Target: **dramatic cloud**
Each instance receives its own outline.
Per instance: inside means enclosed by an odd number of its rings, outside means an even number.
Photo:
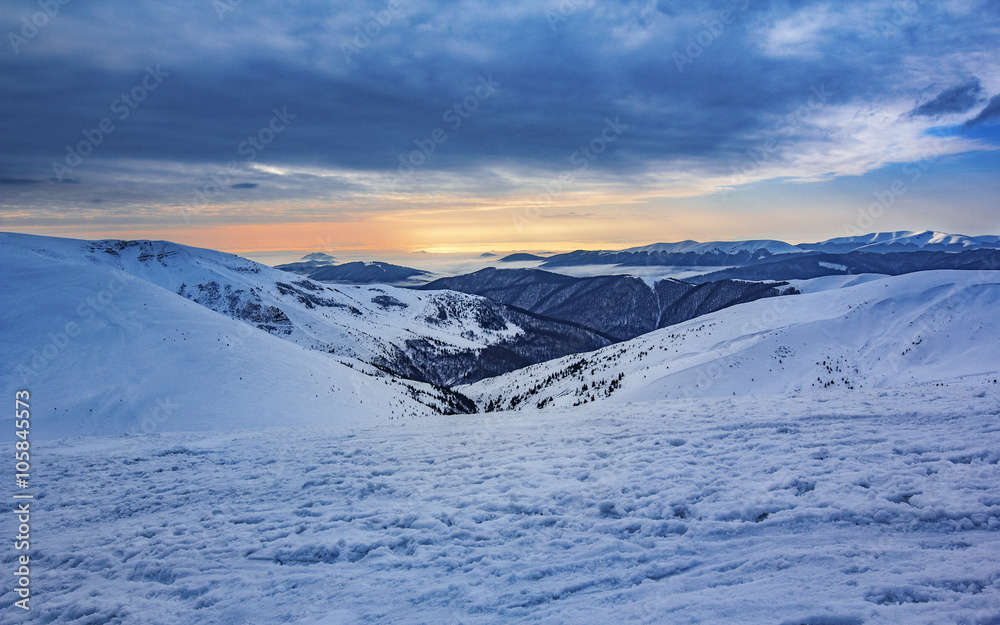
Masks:
[[[937,126],[961,128],[983,94],[1000,92],[999,10],[996,2],[835,2],[778,0],[623,1],[561,0],[456,3],[437,0],[351,0],[344,2],[119,1],[66,4],[41,27],[29,28],[37,4],[7,3],[0,7],[0,24],[10,43],[0,56],[0,173],[5,180],[40,180],[38,184],[5,183],[0,215],[67,215],[143,220],[165,215],[253,220],[278,215],[289,219],[417,206],[494,206],[552,193],[550,202],[593,206],[615,196],[622,201],[725,193],[767,180],[799,182],[855,176],[933,154],[973,154],[996,149],[990,136],[935,132]],[[995,117],[993,101],[971,124]]]

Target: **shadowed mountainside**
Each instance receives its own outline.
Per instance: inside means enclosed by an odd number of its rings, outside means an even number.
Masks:
[[[511,307],[551,319],[575,323],[618,341],[626,340],[656,329],[737,304],[762,298],[795,293],[784,284],[766,284],[729,280],[699,285],[672,279],[658,281],[652,287],[640,278],[624,275],[614,275],[580,278],[534,269],[502,269],[489,268],[470,274],[440,279],[419,288],[427,290],[446,289],[486,297]]]

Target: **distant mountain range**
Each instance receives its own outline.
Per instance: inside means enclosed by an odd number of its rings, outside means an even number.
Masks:
[[[929,231],[918,232],[900,231],[830,239],[825,241],[795,245],[775,240],[763,240],[659,243],[617,251],[596,251],[580,250],[551,256],[540,264],[544,267],[556,267],[590,265],[645,266],[653,265],[672,266],[739,266],[772,261],[810,253],[825,253],[844,254],[853,252],[880,253],[919,252],[961,252],[979,249],[1000,249],[1000,237],[994,235],[973,237]]]
[[[805,279],[841,273],[878,273],[894,275],[924,270],[951,268],[974,269],[991,269],[995,267],[993,251],[1000,251],[1000,235],[970,236],[929,231],[898,231],[834,238],[814,243],[793,244],[772,239],[727,241],[657,243],[620,250],[582,250],[545,256],[521,251],[499,258],[488,252],[478,256],[485,263],[537,263],[535,267],[558,271],[562,268],[592,267],[581,271],[595,276],[608,272],[600,267],[612,266],[620,268],[645,267],[707,268],[704,275],[687,280],[698,283],[727,279],[756,280],[778,280]],[[379,261],[336,263],[333,257],[324,253],[310,253],[297,262],[278,265],[277,269],[294,273],[321,282],[336,284],[382,284],[413,287],[432,278],[431,272]],[[713,272],[711,268],[727,268]]]
[[[766,252],[771,255],[802,252],[803,250],[795,245],[775,240],[715,241],[702,243],[689,240],[673,243],[660,243],[630,248],[622,251],[632,253],[639,253],[643,252],[652,253],[683,254],[691,253],[696,254],[715,254],[719,253],[733,255],[744,253]]]

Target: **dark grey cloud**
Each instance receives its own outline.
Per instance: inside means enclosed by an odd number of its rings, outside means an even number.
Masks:
[[[0,185],[26,185],[39,184],[43,181],[37,179],[27,178],[20,178],[0,177]]]
[[[257,183],[239,183],[231,185],[231,189],[253,189],[259,186]]]
[[[972,119],[966,122],[965,126],[970,127],[974,126],[995,120],[1000,119],[1000,94],[992,97],[984,109]]]
[[[912,113],[914,115],[927,116],[931,117],[951,113],[963,113],[972,109],[979,101],[983,89],[979,79],[974,78],[961,84],[946,89],[931,100],[915,108]]]

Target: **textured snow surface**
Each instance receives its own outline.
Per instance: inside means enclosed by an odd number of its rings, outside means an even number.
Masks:
[[[126,436],[45,442],[32,449],[39,468],[33,546],[33,612],[4,622],[181,624],[295,623],[301,625],[356,623],[589,623],[907,624],[1000,622],[1000,398],[997,385],[982,383],[783,396],[698,399],[389,421],[372,426]],[[0,595],[0,610],[10,616],[11,592]],[[11,551],[5,549],[3,566],[12,569]],[[4,518],[2,530],[11,536],[12,519]]]

